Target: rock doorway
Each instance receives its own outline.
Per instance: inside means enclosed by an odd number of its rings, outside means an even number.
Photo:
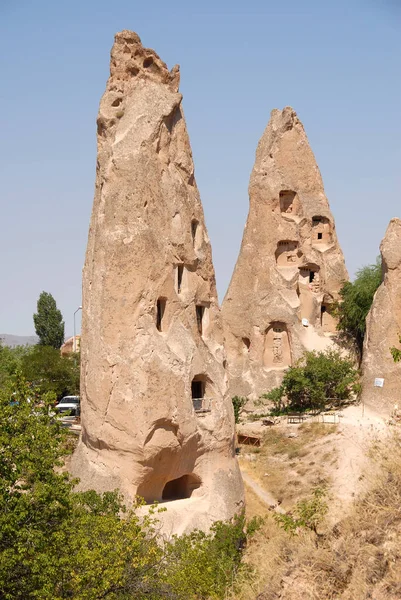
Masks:
[[[299,250],[299,243],[296,241],[287,240],[283,240],[278,242],[277,247],[275,254],[276,259],[276,263],[278,267],[295,267],[297,266],[300,253]]]
[[[333,314],[333,310],[332,305],[324,301],[321,306],[321,319],[320,321],[321,327],[324,333],[336,333],[337,329],[337,321]]]
[[[330,222],[328,218],[320,216],[314,216],[312,219],[312,244],[317,246],[322,245],[330,245],[332,242],[332,227]]]
[[[286,324],[282,322],[273,322],[266,331],[265,338],[263,360],[264,366],[268,368],[281,368],[291,366],[291,353],[288,332]]]
[[[171,480],[166,483],[163,490],[162,495],[162,501],[169,501],[190,498],[194,490],[198,489],[201,484],[201,480],[196,475],[192,474],[187,474],[175,479]]]
[[[165,313],[167,301],[167,299],[163,297],[162,297],[157,300],[156,311],[156,326],[158,331],[161,332],[163,331],[163,320]]]
[[[289,215],[297,215],[299,211],[299,202],[298,197],[296,192],[291,190],[282,190],[279,194],[279,202],[280,212]]]

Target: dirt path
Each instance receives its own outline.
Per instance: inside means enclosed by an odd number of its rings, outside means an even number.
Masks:
[[[361,492],[365,484],[363,476],[369,466],[369,449],[374,441],[384,437],[388,431],[388,427],[383,417],[366,407],[360,406],[349,406],[341,412],[339,428],[339,435],[336,442],[338,456],[337,467],[332,474],[333,488],[337,502],[338,516],[343,513],[345,505],[353,501],[356,496]]]
[[[243,480],[248,487],[257,495],[259,499],[263,502],[271,509],[277,511],[275,512],[283,513],[285,512],[279,505],[277,500],[267,491],[262,488],[246,471],[242,470],[241,472]]]

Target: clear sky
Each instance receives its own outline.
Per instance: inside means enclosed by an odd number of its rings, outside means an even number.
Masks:
[[[255,0],[149,1],[121,0],[0,0],[0,44],[1,78],[0,89],[1,265],[0,332],[24,335],[34,334],[32,317],[40,291],[52,292],[66,320],[66,334],[72,335],[74,310],[81,304],[81,278],[94,186],[96,150],[95,123],[99,101],[105,87],[114,32],[130,28],[139,34],[144,45],[155,49],[169,67],[179,62],[185,113],[194,156],[196,175],[212,245],[220,302],[226,290],[237,256],[248,209],[247,187],[257,144],[268,121],[271,109],[291,105],[301,118],[320,167],[350,274],[361,266],[374,261],[389,219],[401,215],[400,139],[401,73],[401,0]]]

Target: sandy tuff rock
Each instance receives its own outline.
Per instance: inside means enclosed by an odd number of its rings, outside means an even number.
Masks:
[[[273,111],[270,121],[259,143],[249,185],[250,207],[239,256],[222,308],[226,339],[231,393],[255,398],[279,383],[285,369],[300,357],[304,350],[322,350],[332,343],[329,336],[335,332],[336,323],[331,313],[332,306],[344,281],[348,279],[343,256],[337,240],[334,222],[324,190],[321,176],[301,122],[291,107]]]
[[[170,72],[154,51],[143,47],[138,36],[134,32],[124,31],[116,35],[111,55],[111,73],[100,107],[98,119],[98,151],[96,187],[83,279],[82,366],[82,437],[73,460],[73,473],[81,478],[81,486],[101,491],[119,488],[129,500],[138,494],[148,502],[169,501],[163,519],[171,531],[179,532],[195,527],[207,528],[213,520],[230,518],[243,504],[243,487],[234,449],[234,419],[225,376],[223,334],[210,247],[198,190],[194,178],[194,166],[178,87],[180,70],[176,66]]]
[[[396,403],[401,410],[401,363],[395,364],[389,349],[393,347],[400,348],[399,339],[401,332],[401,220],[395,217],[390,222],[380,247],[382,259],[383,280],[375,295],[371,309],[367,317],[362,367],[363,375],[363,391],[362,398],[366,404],[379,411],[387,414],[392,412]],[[385,379],[383,387],[374,387],[375,378]]]

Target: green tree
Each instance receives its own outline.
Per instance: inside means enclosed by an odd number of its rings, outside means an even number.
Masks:
[[[377,258],[376,264],[366,266],[357,271],[355,280],[352,282],[346,282],[340,291],[340,295],[342,300],[337,306],[337,312],[339,320],[337,329],[347,336],[354,340],[361,356],[366,328],[366,318],[372,304],[374,295],[382,280],[382,270],[380,257]]]
[[[46,292],[42,292],[39,297],[37,304],[37,312],[33,316],[36,333],[39,338],[39,344],[45,346],[50,346],[56,349],[60,348],[64,341],[64,323],[61,312],[57,308],[56,302],[51,294]]]
[[[325,488],[315,488],[312,493],[310,498],[300,500],[296,505],[292,513],[282,514],[275,514],[274,517],[277,523],[286,531],[292,534],[296,534],[301,528],[312,530],[316,535],[318,525],[322,522],[324,517],[328,511],[328,506],[325,500],[326,492]]]
[[[238,396],[233,396],[232,401],[234,411],[235,423],[238,424],[239,422],[239,418],[241,411],[242,407],[246,404],[247,400],[247,398]]]
[[[17,346],[12,348],[7,346],[3,346],[0,340],[0,387],[2,387],[11,376],[14,375],[21,366],[22,359],[32,351],[33,347],[31,346]]]
[[[67,598],[78,600],[154,600],[223,599],[236,574],[241,570],[241,551],[246,541],[243,516],[237,517],[230,523],[216,523],[208,535],[198,531],[166,542],[158,533],[157,507],[151,508],[147,515],[139,514],[136,505],[127,510],[117,492],[73,492],[75,483],[64,470],[65,457],[68,452],[67,433],[49,411],[55,396],[49,393],[36,400],[19,372],[0,391],[0,597],[5,600],[61,600]]]
[[[301,360],[294,366],[286,370],[281,386],[273,389],[262,397],[273,402],[277,413],[283,409],[288,410],[304,411],[310,409],[322,409],[329,403],[341,403],[350,399],[354,393],[359,392],[358,373],[351,361],[342,357],[339,352],[332,350],[324,352],[306,352]]]
[[[21,361],[21,371],[25,378],[38,393],[43,393],[52,392],[59,398],[67,394],[79,394],[79,360],[76,360],[74,355],[70,356],[62,357],[59,350],[49,346],[36,345],[31,352],[25,355]]]
[[[390,350],[391,353],[395,362],[400,362],[401,360],[401,349],[395,348],[397,347],[392,347]],[[399,336],[399,342],[401,345],[401,336]]]

